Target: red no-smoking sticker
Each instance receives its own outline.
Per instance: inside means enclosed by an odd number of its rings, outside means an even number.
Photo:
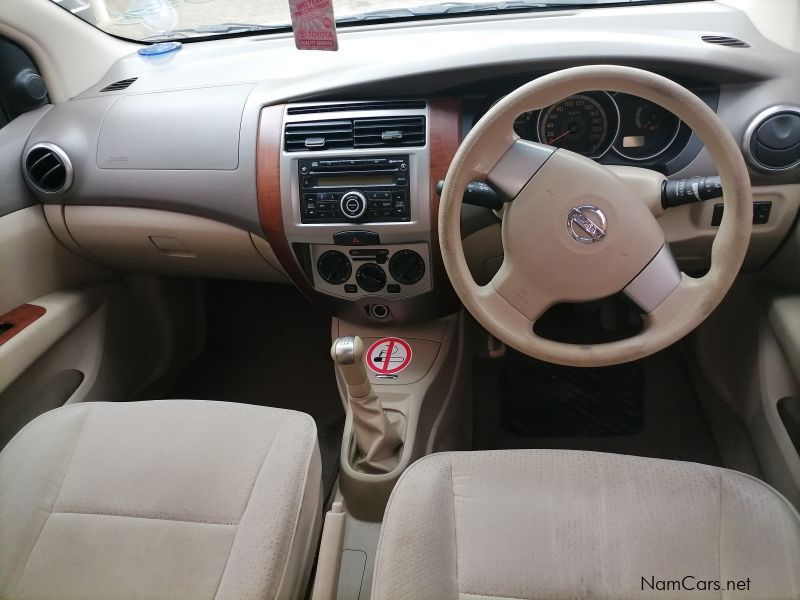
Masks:
[[[366,356],[366,361],[369,368],[374,372],[378,374],[387,375],[396,374],[402,371],[410,364],[412,356],[412,351],[410,346],[405,340],[395,337],[386,337],[378,340],[371,345],[368,350]]]

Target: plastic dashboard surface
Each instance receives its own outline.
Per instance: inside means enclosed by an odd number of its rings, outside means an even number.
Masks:
[[[134,53],[117,61],[101,80],[85,92],[42,113],[26,141],[23,153],[39,142],[55,143],[70,158],[75,183],[61,194],[34,194],[44,203],[141,207],[182,212],[220,221],[263,236],[257,201],[256,164],[258,122],[263,107],[297,101],[385,98],[462,97],[462,128],[469,130],[473,118],[504,92],[490,83],[501,76],[523,82],[540,73],[585,63],[618,63],[649,69],[677,79],[702,75],[705,84],[720,91],[717,113],[739,141],[754,117],[772,105],[800,103],[800,62],[797,55],[767,40],[741,12],[714,1],[697,3],[608,8],[525,15],[444,19],[425,23],[391,24],[341,29],[339,51],[322,57],[317,53],[296,51],[291,36],[261,36],[187,45],[168,61],[152,62]],[[691,143],[665,166],[676,177],[714,174],[706,152],[691,152]],[[158,123],[158,136],[176,155],[153,165],[142,133]],[[755,185],[775,185],[800,181],[800,169],[776,175],[752,170]],[[747,41],[749,48],[734,48],[706,43],[703,34],[726,34]],[[101,92],[108,84],[135,78],[127,89]],[[213,143],[216,133],[226,142],[220,147]],[[612,160],[613,149],[599,160]],[[203,160],[190,160],[195,153]]]
[[[298,222],[279,206],[288,189],[280,157],[283,119],[263,120],[270,108],[294,103],[414,98],[454,100],[431,116],[429,158],[419,158],[417,190],[417,238],[386,240],[390,243],[428,242],[435,250],[438,201],[434,185],[444,177],[455,148],[478,116],[503,94],[538,75],[574,65],[612,63],[648,69],[681,82],[706,99],[739,143],[764,111],[779,105],[800,105],[800,56],[766,39],[744,13],[717,1],[446,19],[342,28],[337,53],[297,52],[291,36],[269,35],[187,44],[167,61],[153,62],[134,53],[117,61],[98,83],[72,99],[36,113],[26,127],[5,127],[24,156],[37,144],[57,145],[70,162],[72,185],[56,193],[32,192],[44,204],[70,207],[130,207],[204,217],[268,239],[275,254],[296,282],[306,280],[286,238]],[[683,144],[680,131],[672,141],[668,132],[652,143],[644,132],[624,131],[619,144],[612,121],[615,110],[602,101],[607,121],[598,123],[610,149],[587,147],[599,161],[657,168],[676,178],[715,174],[714,164],[696,139]],[[714,232],[710,216],[700,212],[708,207],[677,209],[666,217],[702,262]],[[531,115],[521,131],[529,137],[545,133],[550,142],[574,125],[557,112],[551,115]],[[756,187],[800,183],[800,165],[776,174],[751,167],[751,178]],[[630,112],[620,108],[618,122],[647,130],[653,123],[634,106]],[[793,219],[792,205],[776,199],[773,214],[782,207],[784,218],[770,221],[776,240]],[[440,258],[431,256],[434,293],[447,292]],[[747,47],[718,46],[702,39],[707,34],[741,39]],[[102,91],[110,84],[127,80],[132,82],[127,88]],[[264,149],[274,148],[269,169],[264,170]],[[597,117],[598,107],[581,103],[592,119]],[[6,189],[19,180],[0,181]],[[649,153],[662,142],[664,151]],[[319,239],[298,243],[332,243]],[[672,125],[662,120],[662,133]],[[638,160],[624,158],[639,151]]]

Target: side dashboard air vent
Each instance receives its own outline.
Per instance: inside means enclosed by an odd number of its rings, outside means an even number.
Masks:
[[[99,90],[101,92],[107,92],[124,90],[134,83],[139,77],[134,77],[115,82]]]
[[[292,106],[287,109],[287,113],[290,115],[311,114],[344,111],[388,110],[424,109],[427,106],[425,100],[397,100],[393,101],[377,101],[357,102],[304,106]]]
[[[33,146],[26,155],[24,165],[26,177],[31,185],[39,191],[49,194],[60,194],[67,190],[72,183],[73,173],[71,162],[63,150],[56,146],[51,144],[40,143]]]
[[[793,170],[800,166],[800,107],[791,105],[779,105],[767,109],[756,116],[747,127],[744,136],[742,147],[745,155],[751,164],[762,171],[775,173]]]
[[[353,125],[352,120],[327,120],[323,121],[288,123],[285,129],[285,148],[287,152],[312,150],[345,149],[353,148]]]
[[[740,48],[750,48],[749,44],[736,38],[726,36],[704,35],[700,37],[704,42],[717,45]]]
[[[353,130],[355,148],[374,148],[412,146],[423,146],[425,142],[425,116],[409,116],[407,117],[380,117],[355,119]]]

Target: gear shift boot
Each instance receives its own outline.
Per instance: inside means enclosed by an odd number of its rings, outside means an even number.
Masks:
[[[354,437],[356,446],[352,464],[355,469],[367,473],[378,474],[390,472],[398,461],[403,441],[399,432],[404,428],[404,417],[399,413],[385,411],[369,380],[364,360],[364,344],[358,336],[346,336],[336,340],[331,349],[331,356],[336,363],[346,387],[349,407],[352,415]]]

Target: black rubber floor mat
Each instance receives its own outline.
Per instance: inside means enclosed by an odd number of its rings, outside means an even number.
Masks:
[[[644,425],[644,370],[640,364],[634,363],[602,368],[577,368],[560,366],[529,359],[506,358],[499,374],[500,392],[500,410],[502,427],[512,434],[527,437],[591,437],[630,436],[641,432]]]

